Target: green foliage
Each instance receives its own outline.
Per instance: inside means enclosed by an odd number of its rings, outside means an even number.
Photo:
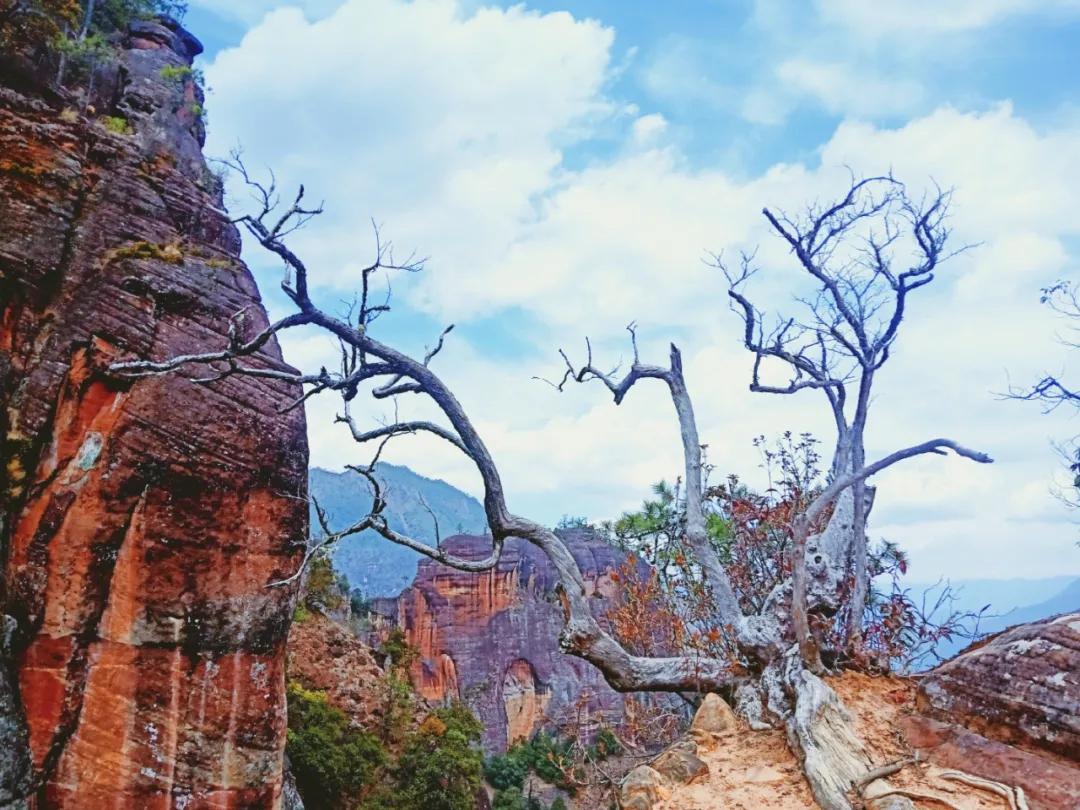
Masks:
[[[709,512],[706,516],[706,532],[711,542],[716,549],[721,559],[725,564],[731,562],[732,552],[732,545],[735,535],[734,527],[731,520],[718,512]]]
[[[482,776],[483,757],[479,747],[482,725],[464,704],[455,703],[431,714],[407,740],[397,764],[398,807],[402,810],[473,810],[483,783]]]
[[[529,741],[516,743],[503,755],[491,756],[484,764],[484,774],[489,784],[498,790],[509,790],[513,788],[522,788],[529,773],[533,772],[543,780],[572,793],[575,787],[568,777],[575,769],[572,741],[558,739],[546,732],[540,732]],[[614,735],[609,731],[610,738],[599,735],[590,752],[596,758],[600,758],[599,753],[602,749],[605,757],[615,749]]]
[[[74,68],[76,73],[80,70],[84,71],[113,59],[116,53],[115,49],[102,34],[94,32],[81,39],[62,37],[57,40],[55,49],[66,58],[68,71]]]
[[[562,797],[556,797],[550,806],[549,810],[567,810],[567,806],[565,802]]]
[[[183,82],[193,74],[194,70],[191,66],[179,65],[165,65],[160,71],[161,77],[167,81]]]
[[[559,530],[590,528],[590,524],[585,516],[573,516],[564,514],[557,523],[555,528]]]
[[[97,0],[94,11],[91,27],[92,31],[107,33],[117,31],[125,31],[130,24],[138,20],[150,19],[159,15],[165,15],[178,20],[182,19],[187,9],[187,3],[182,0]]]
[[[543,805],[540,800],[532,796],[525,796],[520,788],[515,787],[510,788],[496,792],[492,805],[492,810],[544,810]]]
[[[352,613],[356,616],[364,616],[371,612],[372,607],[370,600],[366,599],[359,588],[353,588],[350,593],[350,605]]]
[[[381,724],[381,737],[386,745],[397,745],[405,739],[415,713],[415,701],[410,681],[403,673],[391,672],[384,680],[382,685],[383,693],[383,714]]]
[[[373,778],[378,769],[386,760],[387,754],[379,740],[368,732],[351,727],[346,714],[328,704],[324,693],[308,690],[295,683],[290,683],[287,690],[288,702],[287,750],[298,787],[308,806],[332,808],[346,807]]]
[[[605,727],[600,729],[593,741],[586,749],[589,758],[595,761],[603,761],[618,753],[622,747],[619,743],[614,733],[611,729]]]
[[[127,119],[119,116],[102,116],[99,120],[107,130],[115,134],[124,135],[131,134],[132,130]]]
[[[409,644],[403,631],[400,627],[394,626],[378,649],[379,655],[384,658],[389,656],[393,669],[408,669],[420,654],[417,649]]]
[[[342,587],[341,579],[334,568],[331,559],[325,555],[320,555],[313,558],[308,566],[303,603],[310,610],[324,613],[341,609],[346,604],[347,583]]]
[[[293,623],[302,623],[308,620],[312,614],[302,602],[297,604],[294,610],[293,619]]]
[[[102,267],[107,266],[117,261],[130,260],[149,260],[160,261],[168,264],[179,265],[184,262],[184,251],[179,243],[162,244],[141,240],[123,245],[112,250],[105,254],[102,261]],[[122,118],[116,119],[107,116],[98,120],[111,131],[116,131],[122,124],[126,129],[128,122]]]
[[[571,741],[559,740],[547,732],[539,732],[529,744],[531,751],[531,767],[540,778],[570,792],[574,792],[574,785],[567,779],[574,766],[573,745]]]
[[[201,68],[184,65],[166,65],[160,71],[160,75],[164,80],[173,82],[182,85],[190,80],[199,88],[204,91],[206,90],[205,74]]]
[[[526,756],[522,755],[523,747],[517,744],[506,754],[489,757],[484,763],[484,776],[488,783],[497,790],[504,791],[513,788],[521,788],[531,769],[530,763]]]

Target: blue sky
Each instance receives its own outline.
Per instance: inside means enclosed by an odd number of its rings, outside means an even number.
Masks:
[[[558,373],[556,347],[578,348],[587,333],[605,358],[626,355],[624,325],[637,320],[645,353],[661,357],[670,339],[681,344],[712,463],[754,480],[757,462],[750,439],[789,428],[830,438],[827,411],[813,394],[780,398],[747,392],[749,367],[719,279],[700,261],[707,251],[761,245],[764,270],[753,291],[759,299],[786,305],[795,271],[758,214],[763,204],[791,208],[840,191],[848,164],[861,174],[893,170],[916,190],[935,180],[955,187],[956,239],[981,245],[951,263],[916,305],[881,384],[868,437],[871,455],[941,434],[987,450],[999,461],[985,470],[954,460],[924,459],[882,476],[871,530],[909,547],[918,579],[1080,573],[1075,524],[1051,493],[1056,464],[1049,438],[1079,432],[1063,414],[1048,416],[995,395],[1009,384],[1075,365],[1055,339],[1056,323],[1038,302],[1039,286],[1077,273],[1080,194],[1080,110],[1076,99],[1078,0],[852,0],[634,3],[626,2],[540,2],[498,5],[462,0],[316,0],[303,3],[193,0],[186,23],[205,43],[211,154],[242,144],[251,166],[272,166],[283,185],[304,181],[329,211],[293,242],[309,260],[326,306],[347,297],[371,248],[370,218],[401,248],[432,257],[426,274],[393,281],[398,311],[380,323],[381,336],[418,352],[449,322],[458,324],[439,367],[471,411],[501,466],[513,509],[548,522],[565,513],[606,519],[641,500],[653,480],[678,474],[675,420],[661,390],[641,389],[618,409],[595,388],[558,395],[532,377]],[[441,447],[408,438],[394,449],[393,460],[475,492],[478,482],[466,463]],[[356,457],[326,401],[308,411],[314,463],[336,467]],[[327,341],[311,334],[286,341],[287,358],[304,367],[333,361]],[[281,271],[255,252],[246,254],[273,309]],[[423,415],[423,402],[401,405]]]

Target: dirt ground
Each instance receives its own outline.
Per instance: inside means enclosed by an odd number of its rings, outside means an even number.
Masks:
[[[710,775],[694,783],[676,788],[670,797],[658,806],[659,810],[801,810],[818,807],[781,730],[754,731],[741,728],[721,738],[714,749],[699,751],[699,756],[709,765]],[[876,677],[850,672],[829,681],[852,713],[859,733],[869,748],[874,766],[884,765],[911,755],[898,729],[897,719],[913,707],[913,683],[893,677]],[[917,809],[1004,810],[1010,806],[1005,799],[983,790],[941,778],[942,769],[930,765],[908,765],[886,781],[891,787],[926,797],[912,799]]]

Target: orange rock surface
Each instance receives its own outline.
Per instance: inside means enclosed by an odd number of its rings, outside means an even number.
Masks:
[[[421,652],[412,670],[413,685],[424,698],[437,703],[452,697],[465,700],[485,725],[484,745],[490,750],[503,750],[515,741],[532,736],[540,728],[573,717],[584,733],[622,717],[623,697],[609,688],[599,671],[584,661],[559,652],[559,638],[564,616],[555,592],[556,577],[549,561],[537,548],[511,537],[496,568],[483,573],[465,573],[426,559],[420,562],[414,583],[394,600],[376,600],[375,609],[404,630],[408,642]],[[626,559],[623,554],[583,531],[567,532],[564,537],[583,572],[596,616],[604,616],[614,591],[610,574]],[[490,545],[490,538],[462,535],[444,539],[443,546],[462,556],[484,556]]]
[[[303,411],[278,412],[298,392],[280,383],[245,378],[197,386],[180,375],[124,382],[104,372],[119,357],[159,358],[223,346],[230,319],[243,311],[243,329],[251,335],[267,322],[254,281],[239,259],[239,235],[221,211],[220,188],[201,157],[201,126],[190,114],[191,83],[163,79],[162,67],[189,64],[199,45],[184,31],[145,21],[121,57],[123,71],[100,77],[99,92],[113,95],[97,113],[127,118],[131,134],[113,134],[92,117],[64,112],[56,99],[0,84],[0,420],[4,482],[0,514],[1,609],[14,623],[4,678],[17,686],[40,807],[239,808],[274,807],[280,791],[284,727],[284,648],[294,596],[290,589],[266,586],[295,570],[306,533],[306,442]],[[281,366],[279,348],[271,341],[254,363]],[[15,735],[2,743],[14,752],[23,742]]]

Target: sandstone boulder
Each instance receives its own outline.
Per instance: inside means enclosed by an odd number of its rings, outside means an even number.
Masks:
[[[1080,611],[1009,629],[983,643],[972,647],[937,668],[920,681],[917,704],[922,713],[939,720],[959,724],[987,738],[1031,749],[1048,751],[1076,761],[1080,760]]]
[[[737,719],[731,707],[718,695],[714,693],[709,693],[705,697],[696,712],[689,731],[690,736],[701,746],[707,748],[715,745],[718,738],[724,734],[737,728]]]
[[[624,777],[620,785],[619,796],[619,807],[623,810],[650,810],[659,802],[669,797],[670,792],[664,783],[663,775],[648,765],[642,765],[635,768]]]
[[[668,780],[676,783],[689,784],[703,778],[709,774],[709,767],[697,754],[697,748],[693,740],[682,740],[671,746],[663,752],[651,763],[651,767],[658,772]]]

